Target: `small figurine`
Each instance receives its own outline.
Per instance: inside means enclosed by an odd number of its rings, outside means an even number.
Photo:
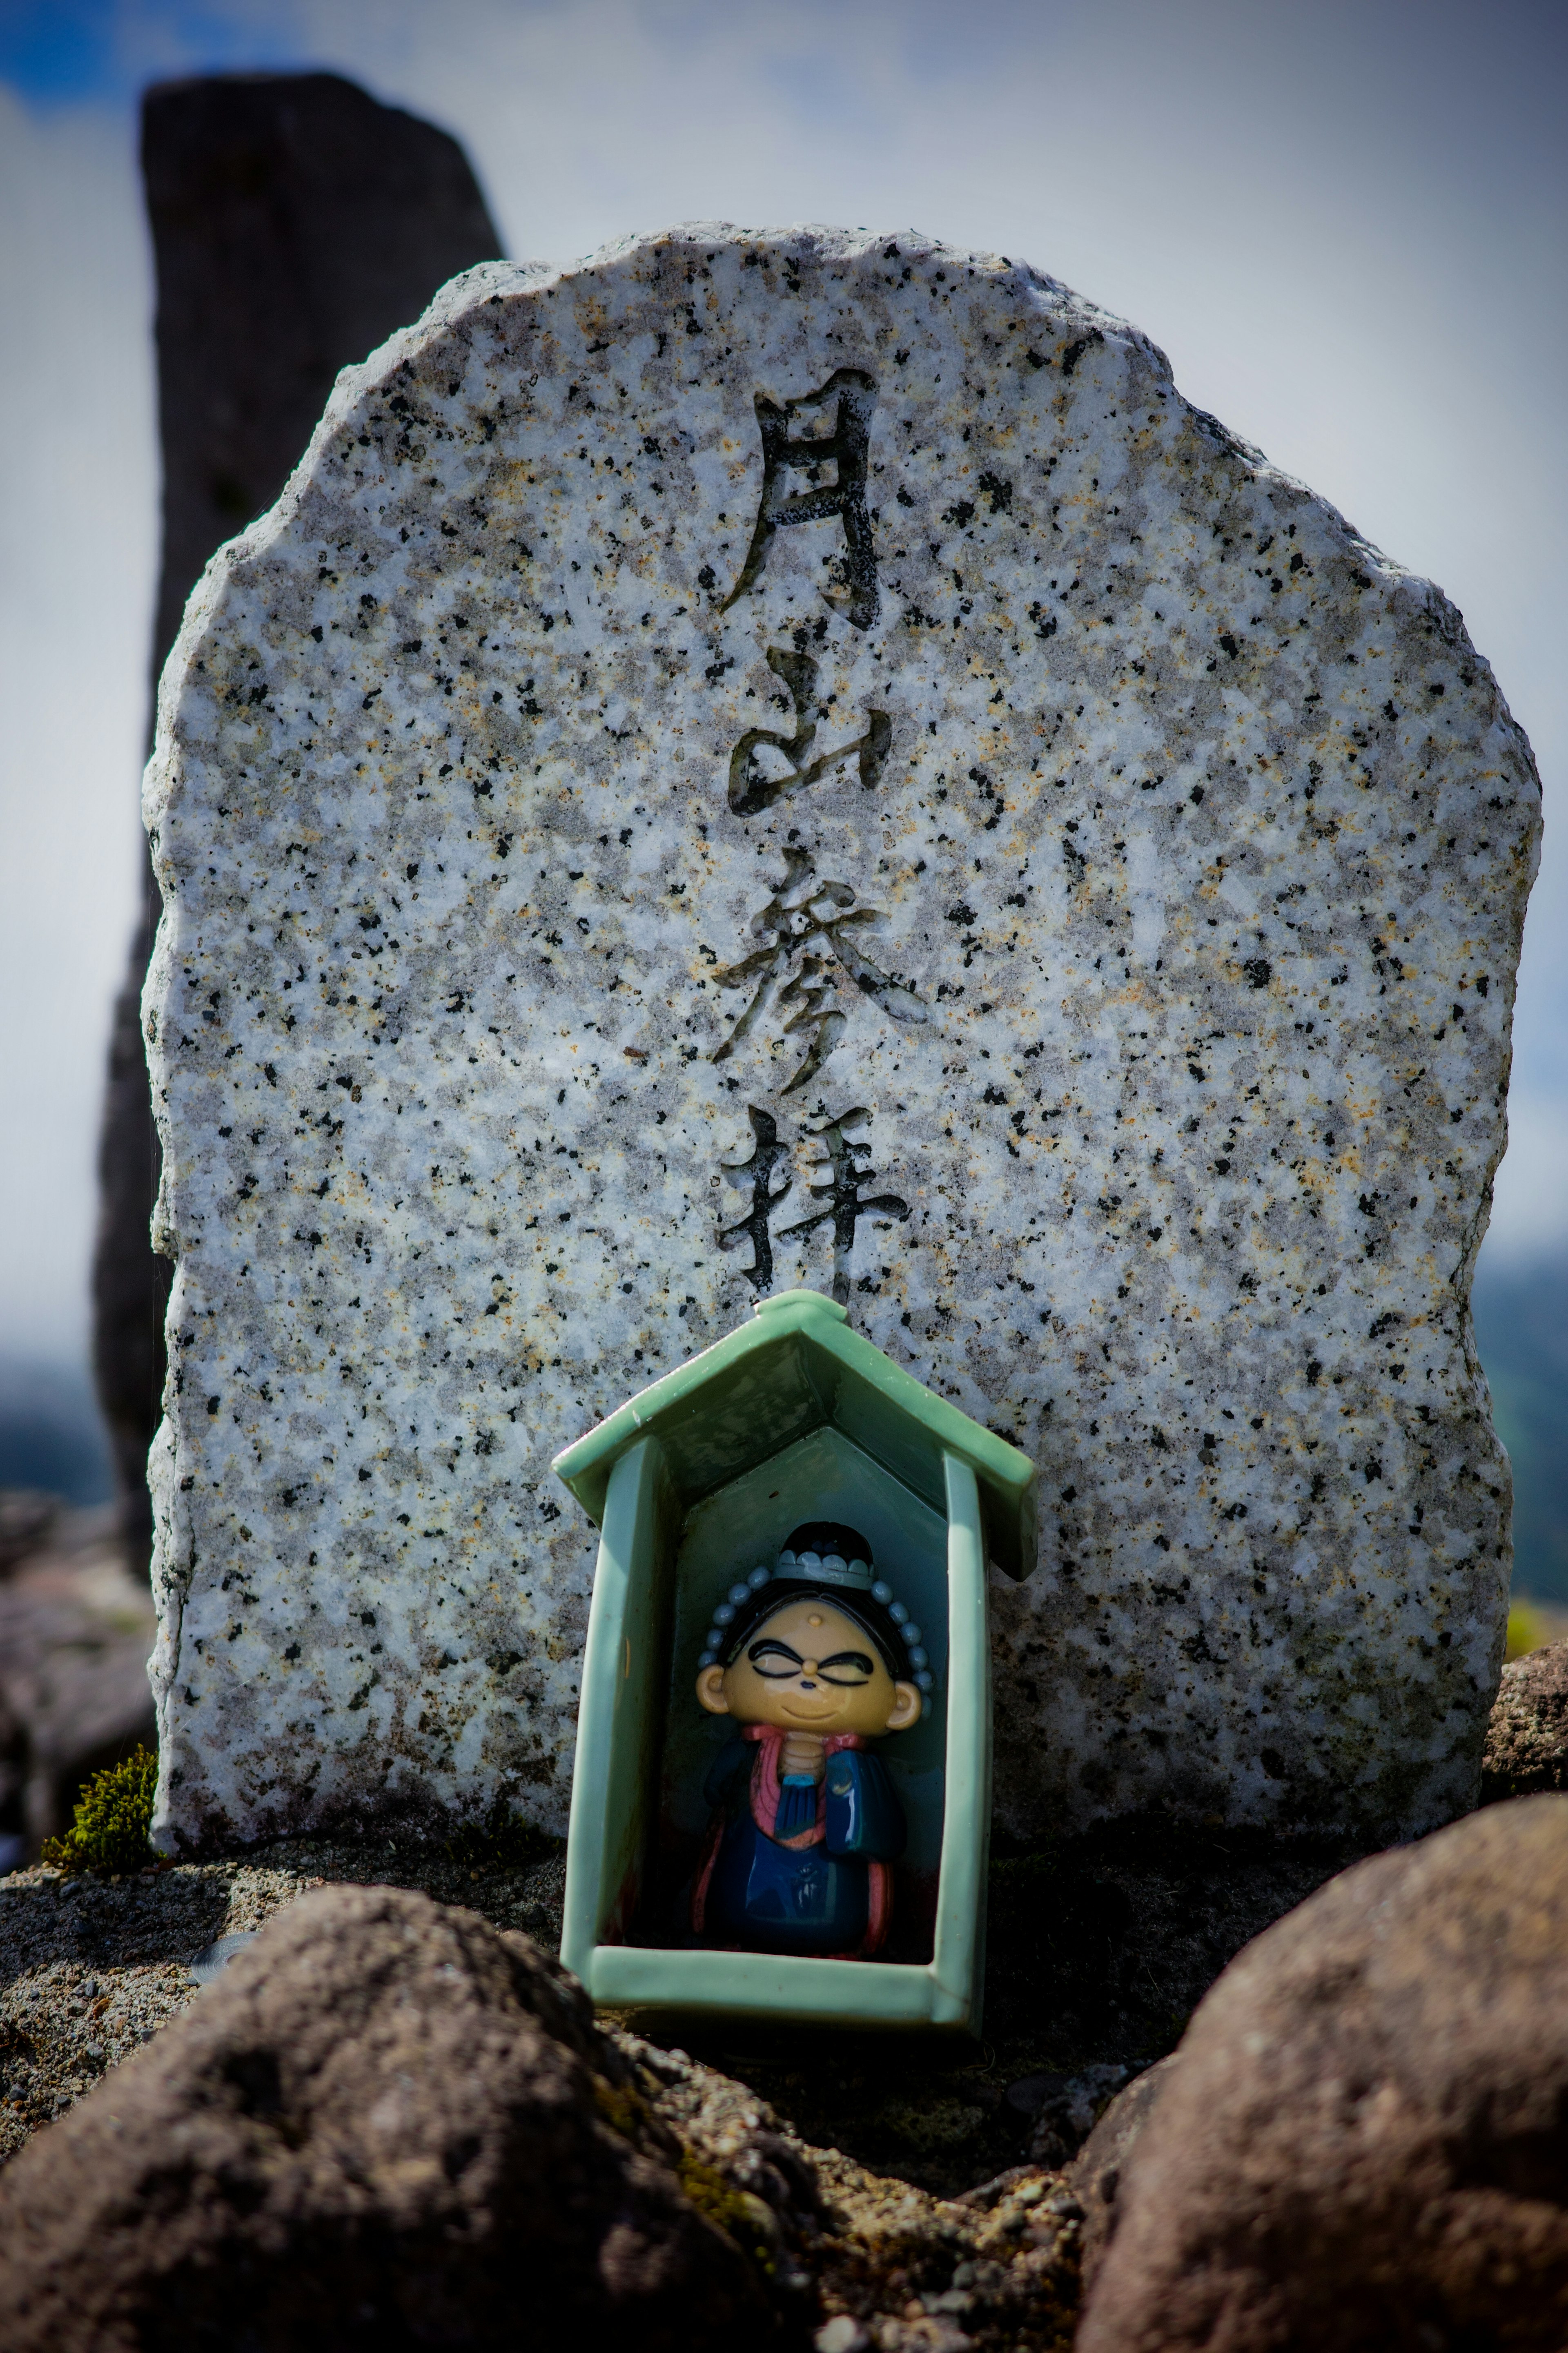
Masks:
[[[733,1716],[739,1728],[709,1773],[704,1794],[715,1810],[691,1895],[691,1926],[700,1939],[721,1947],[841,1957],[869,1957],[884,1943],[891,1915],[891,1865],[905,1848],[905,1819],[885,1769],[867,1743],[917,1724],[933,1681],[919,1628],[885,1581],[873,1581],[871,1547],[856,1530],[819,1522],[796,1528],[772,1570],[761,1566],[735,1584],[713,1614],[696,1679],[697,1699],[710,1714]]]

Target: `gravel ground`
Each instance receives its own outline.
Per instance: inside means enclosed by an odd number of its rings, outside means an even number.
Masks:
[[[688,2191],[760,2254],[782,2299],[796,2298],[816,2327],[822,2353],[1066,2353],[1076,2319],[1083,2208],[1059,2176],[1038,2167],[1017,2168],[959,2199],[939,2200],[900,2178],[879,2176],[839,2149],[806,2143],[752,2087],[672,2050],[620,2029],[615,2037],[636,2063],[650,2105],[679,2138],[694,2164],[682,2168]]]
[[[1205,1988],[1240,1946],[1353,1857],[1339,1845],[1132,1825],[992,1865],[984,2043],[960,2038],[837,2035],[647,2019],[619,2021],[751,2087],[816,2147],[837,2148],[879,2177],[896,2176],[939,2198],[951,2198],[1021,2163],[1063,2164],[1115,2088],[1172,2048]],[[560,1855],[518,1863],[462,1864],[433,1844],[292,1839],[211,1862],[166,1865],[123,1877],[68,1879],[39,1867],[0,1880],[0,2161],[171,2017],[197,1991],[188,1963],[213,1938],[259,1924],[308,1888],[331,1881],[389,1883],[468,1905],[499,1927],[521,1929],[556,1953],[565,1869]]]

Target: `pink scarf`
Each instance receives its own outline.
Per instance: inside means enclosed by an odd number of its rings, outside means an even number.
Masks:
[[[758,1744],[760,1753],[752,1769],[750,1798],[751,1811],[757,1828],[769,1837],[776,1839],[775,1826],[782,1798],[781,1759],[786,1735],[781,1728],[765,1725],[743,1725],[742,1737]],[[816,1818],[813,1826],[778,1842],[792,1851],[820,1843],[825,1835],[826,1783],[826,1773],[816,1790]],[[822,1743],[826,1757],[846,1748],[859,1749],[867,1746],[859,1735],[830,1736]]]

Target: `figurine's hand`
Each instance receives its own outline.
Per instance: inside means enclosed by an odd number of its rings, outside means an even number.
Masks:
[[[804,1733],[793,1732],[786,1734],[783,1748],[783,1769],[785,1774],[803,1778],[808,1776],[815,1781],[822,1780],[826,1763],[824,1742],[820,1736]]]

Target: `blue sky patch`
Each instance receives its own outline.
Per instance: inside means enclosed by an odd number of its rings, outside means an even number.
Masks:
[[[95,101],[129,102],[147,81],[195,73],[304,64],[289,6],[251,11],[201,5],[203,0],[154,0],[152,5],[126,5],[126,0],[0,0],[0,79],[36,108]]]

